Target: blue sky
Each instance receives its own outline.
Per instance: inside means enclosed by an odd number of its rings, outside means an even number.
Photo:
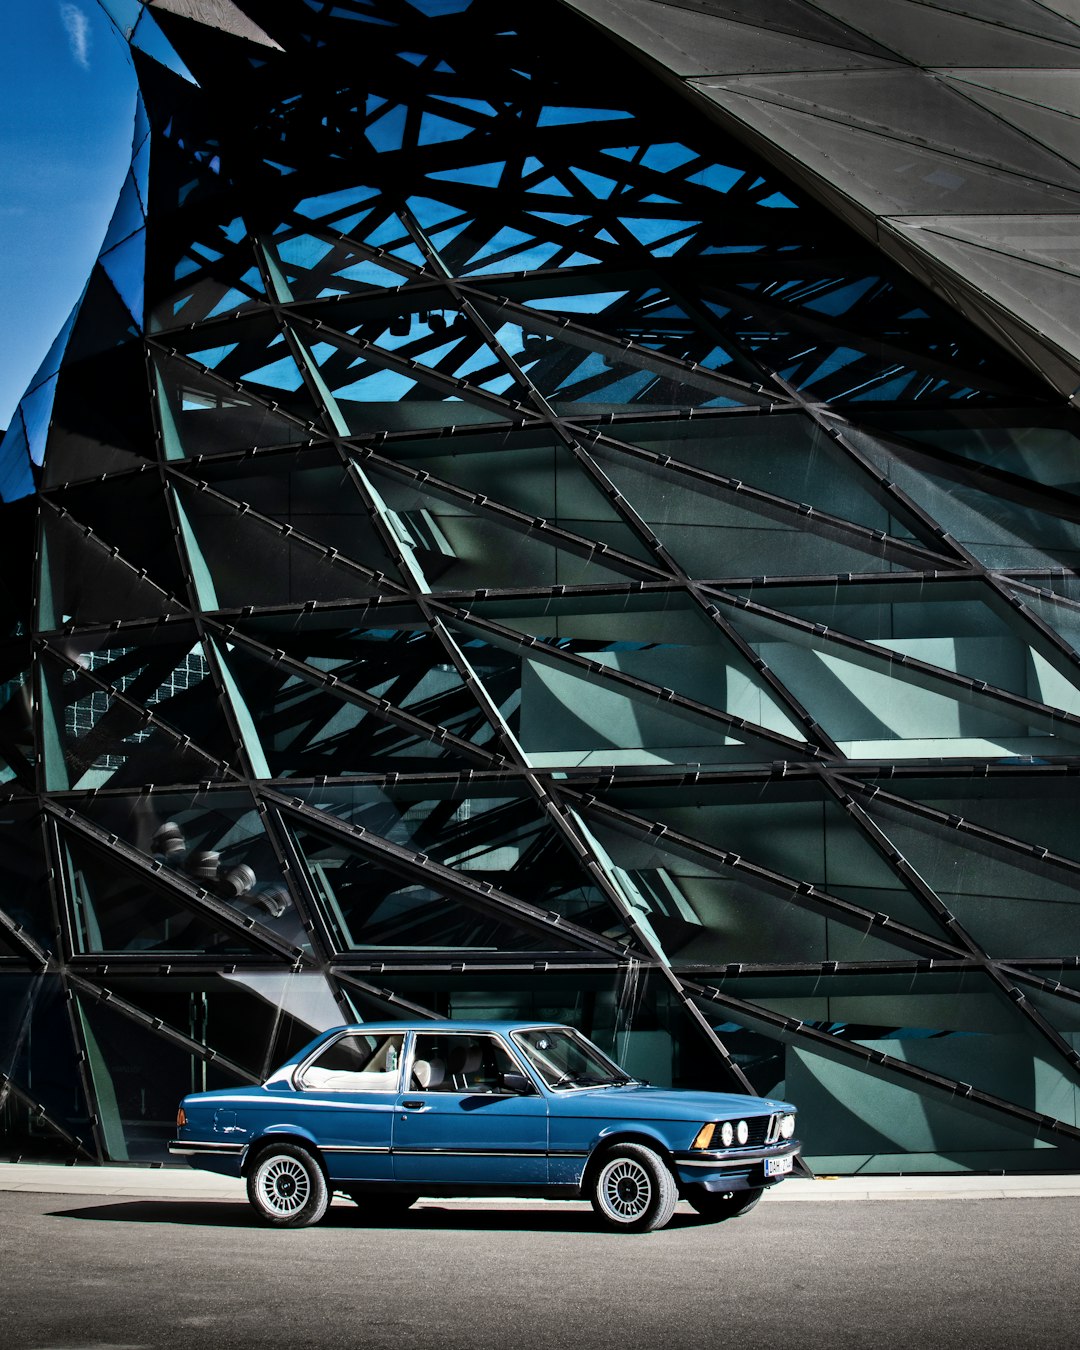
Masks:
[[[7,426],[13,410],[82,289],[103,238],[130,156],[135,83],[125,44],[114,31],[95,0],[4,0],[4,42],[0,46],[0,430]]]

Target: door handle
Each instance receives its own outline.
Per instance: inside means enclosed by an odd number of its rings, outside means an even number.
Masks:
[[[407,1099],[409,1100],[403,1100],[401,1104],[404,1109],[417,1110],[421,1110],[426,1109],[426,1103],[421,1100]]]

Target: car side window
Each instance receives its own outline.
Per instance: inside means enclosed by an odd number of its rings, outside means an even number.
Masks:
[[[327,1092],[396,1091],[399,1082],[404,1040],[404,1034],[374,1035],[351,1033],[330,1042],[302,1071],[298,1086],[304,1089]]]
[[[416,1036],[409,1090],[480,1094],[527,1089],[529,1085],[523,1077],[520,1067],[496,1036],[482,1034],[420,1034]]]

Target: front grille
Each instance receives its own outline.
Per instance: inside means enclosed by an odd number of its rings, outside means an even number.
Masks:
[[[777,1117],[772,1115],[745,1117],[750,1132],[746,1145],[740,1145],[736,1142],[732,1147],[754,1147],[776,1142],[777,1134]],[[717,1149],[724,1148],[720,1136],[721,1123],[717,1123],[713,1129],[713,1134],[707,1147]]]

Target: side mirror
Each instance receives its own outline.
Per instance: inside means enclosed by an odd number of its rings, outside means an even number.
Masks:
[[[529,1079],[523,1074],[516,1072],[507,1072],[502,1074],[501,1078],[503,1089],[509,1093],[520,1095],[530,1095],[535,1093],[535,1088]]]

